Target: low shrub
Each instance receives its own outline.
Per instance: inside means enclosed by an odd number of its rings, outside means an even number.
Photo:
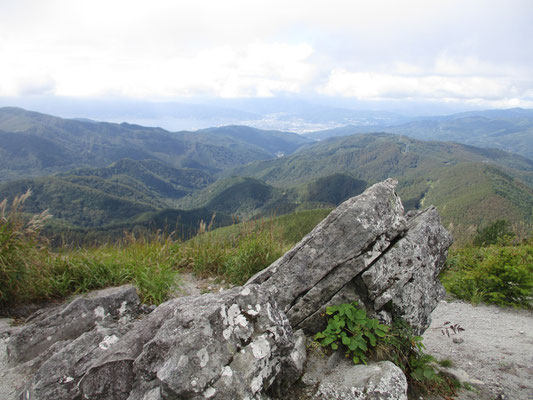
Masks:
[[[29,218],[23,214],[21,209],[26,199],[32,194],[29,189],[25,194],[15,197],[11,204],[5,198],[0,204],[0,307],[9,303],[21,293],[31,293],[34,289],[28,285],[28,281],[37,278],[45,269],[48,253],[46,242],[38,235],[45,222],[50,216],[47,211]]]
[[[527,308],[532,306],[533,290],[533,240],[529,238],[529,241],[515,246],[498,244],[485,247],[469,247],[451,252],[448,258],[447,268],[441,275],[441,281],[448,292],[459,298],[476,304],[480,302],[492,303],[497,305]]]
[[[49,216],[47,211],[29,218],[20,211],[25,201],[31,194],[29,190],[24,195],[16,197],[9,207],[6,199],[0,203],[0,309],[26,302],[37,302],[117,285],[131,283],[137,286],[141,298],[145,303],[158,304],[167,298],[175,281],[177,272],[176,265],[178,249],[169,238],[157,234],[150,240],[137,240],[130,235],[123,244],[111,246],[107,245],[91,249],[71,249],[58,253],[50,251],[45,240],[39,233]]]

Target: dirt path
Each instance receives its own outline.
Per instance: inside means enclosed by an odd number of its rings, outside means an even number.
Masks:
[[[462,302],[450,302],[442,301],[432,314],[433,323],[423,336],[427,352],[435,356],[438,360],[449,359],[454,363],[456,368],[464,370],[472,380],[474,391],[463,391],[458,399],[486,399],[533,400],[533,313],[531,312],[480,305],[476,307]],[[465,331],[451,337],[443,336],[438,327],[447,321],[462,326]]]

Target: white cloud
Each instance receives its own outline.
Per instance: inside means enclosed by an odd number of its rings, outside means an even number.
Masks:
[[[533,35],[533,9],[530,0],[490,0],[490,7],[485,0],[430,2],[423,0],[380,0],[370,1],[332,0],[326,3],[321,0],[204,0],[186,1],[160,0],[150,3],[143,0],[46,0],[0,1],[0,96],[51,94],[66,96],[114,96],[156,98],[180,96],[266,97],[284,93],[321,93],[365,99],[402,98],[441,99],[447,101],[525,101],[533,97],[533,42],[526,40]]]
[[[64,96],[96,96],[109,95],[143,97],[185,96],[198,94],[225,97],[273,96],[277,92],[297,92],[313,78],[314,68],[307,60],[314,51],[309,44],[301,43],[292,45],[280,43],[255,43],[244,46],[225,46],[203,49],[192,55],[185,55],[141,58],[125,55],[114,57],[103,57],[97,54],[89,55],[76,51],[67,53],[51,53],[39,55],[40,70],[39,75],[25,66],[34,64],[35,52],[16,49],[3,49],[7,60],[0,68],[0,73],[6,83],[0,86],[0,95],[7,96],[23,95],[28,92],[28,81],[49,82],[48,91],[52,90],[54,94]]]
[[[533,72],[521,68],[503,64],[496,65],[485,62],[476,57],[451,57],[447,54],[440,54],[430,67],[422,67],[403,62],[394,62],[390,67],[380,66],[373,71],[359,70],[352,71],[341,68],[332,70],[326,83],[319,89],[322,93],[333,96],[353,97],[358,99],[375,100],[414,99],[425,100],[441,100],[447,102],[459,101],[475,104],[521,105],[526,107],[533,99]]]

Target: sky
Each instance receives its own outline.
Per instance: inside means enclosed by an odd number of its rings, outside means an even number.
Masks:
[[[141,99],[151,101],[208,98],[272,98],[286,96],[334,98],[370,104],[410,101],[492,108],[533,107],[533,1],[529,0],[371,0],[282,0],[188,0],[104,0],[81,1],[77,0],[0,0],[0,98],[28,99],[34,97]]]

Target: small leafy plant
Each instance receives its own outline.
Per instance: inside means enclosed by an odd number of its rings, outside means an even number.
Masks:
[[[354,364],[362,363],[366,364],[369,348],[377,346],[378,338],[384,338],[389,329],[386,325],[380,324],[378,320],[368,318],[365,310],[357,308],[358,302],[351,303],[327,307],[326,314],[332,316],[329,318],[327,328],[323,331],[316,334],[315,339],[319,341],[322,346],[336,350],[343,344],[347,356],[352,358]]]
[[[325,330],[316,334],[315,339],[321,346],[335,350],[343,349],[347,357],[351,357],[355,364],[366,363],[370,359],[378,361],[385,360],[391,361],[401,368],[408,380],[410,397],[417,397],[422,394],[433,393],[448,396],[456,394],[457,384],[453,380],[437,373],[434,368],[436,360],[430,355],[423,352],[424,346],[422,342],[422,337],[415,335],[411,326],[402,320],[395,321],[391,326],[382,324],[376,319],[372,319],[368,317],[365,310],[358,308],[358,302],[333,306],[326,309],[326,313],[329,317],[327,326]]]

